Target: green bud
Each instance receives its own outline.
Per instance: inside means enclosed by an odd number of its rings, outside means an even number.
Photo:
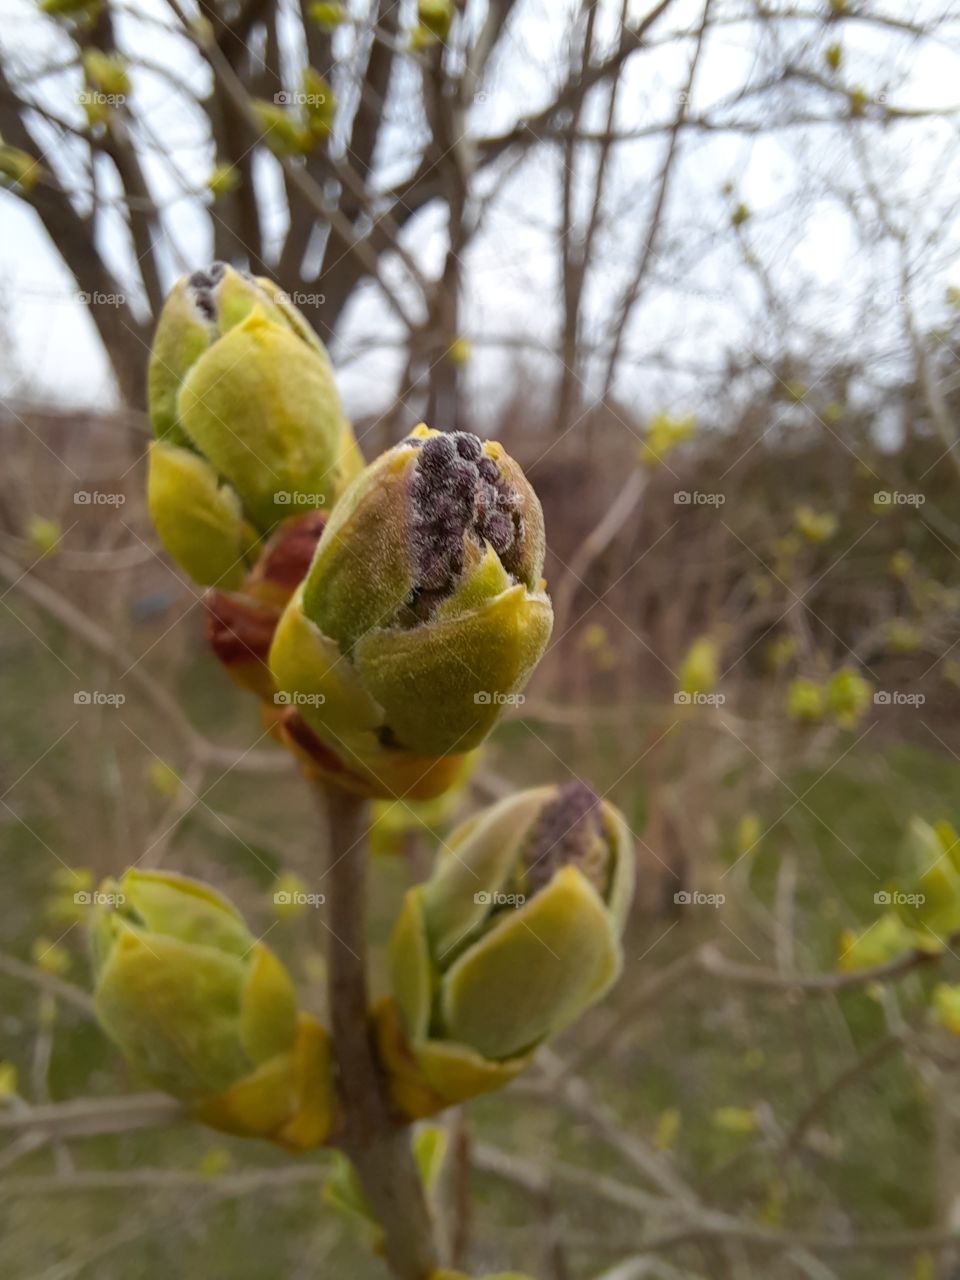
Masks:
[[[277,155],[295,156],[308,154],[316,144],[316,138],[300,116],[281,105],[261,99],[252,99],[251,108],[263,133],[262,141]]]
[[[90,47],[84,50],[81,59],[87,82],[105,94],[123,96],[130,92],[130,82],[127,70],[127,60],[118,54],[106,54],[102,50]]]
[[[875,895],[874,902],[885,909],[880,918],[858,935],[849,930],[843,935],[841,965],[848,969],[868,967],[886,963],[909,951],[938,956],[950,948],[951,940],[960,935],[960,841],[952,824],[944,820],[933,825],[914,815],[906,826],[900,860],[901,876],[886,883]]]
[[[887,647],[890,652],[900,654],[916,652],[922,648],[924,643],[924,634],[922,628],[907,619],[899,618],[892,618],[887,621],[885,628],[885,638]]]
[[[940,982],[933,990],[931,1003],[936,1023],[950,1031],[954,1035],[960,1035],[960,986]]]
[[[188,448],[155,441],[150,446],[147,488],[148,506],[161,541],[174,559],[197,582],[204,585],[217,584],[226,589],[237,587],[242,583],[259,541],[256,530],[245,518],[241,501],[233,489],[220,483],[216,473],[204,459]]]
[[[232,192],[240,185],[241,176],[236,167],[227,163],[218,163],[213,167],[207,180],[207,185],[214,198],[218,199]]]
[[[370,1233],[370,1242],[375,1253],[383,1253],[383,1230],[370,1205],[355,1165],[341,1152],[335,1152],[330,1173],[324,1184],[323,1191],[324,1202],[354,1225],[360,1225]],[[449,1142],[449,1134],[444,1128],[434,1125],[419,1125],[412,1133],[411,1150],[418,1175],[428,1200],[432,1199],[444,1162]],[[455,1273],[431,1272],[429,1280],[436,1280],[440,1276]]]
[[[786,706],[788,716],[793,720],[807,724],[819,723],[823,718],[826,708],[825,694],[823,686],[812,680],[804,677],[798,677],[793,680],[788,688]]]
[[[259,542],[286,518],[331,505],[363,464],[350,426],[343,413],[330,364],[320,340],[273,282],[248,278],[217,262],[210,269],[181,279],[172,291],[160,317],[149,362],[148,388],[151,419],[158,439],[151,449],[148,494],[151,513],[165,547],[200,585],[237,586],[255,558]]]
[[[678,691],[681,695],[685,695],[688,701],[697,695],[707,695],[713,692],[719,680],[719,658],[717,642],[707,636],[701,636],[694,640],[684,657],[679,674]]]
[[[347,18],[347,13],[343,3],[313,3],[309,9],[309,16],[324,32],[329,33],[342,24]]]
[[[833,674],[826,687],[826,701],[829,709],[840,726],[848,729],[856,726],[871,704],[873,691],[871,685],[854,669],[845,667]]]
[[[847,929],[841,934],[840,945],[839,967],[842,971],[849,972],[872,968],[889,963],[903,955],[917,949],[917,936],[896,912],[891,911],[883,914],[880,918],[859,934]]]
[[[13,188],[17,187],[22,191],[28,193],[32,190],[44,172],[40,162],[27,152],[3,143],[0,138],[0,186]]]
[[[421,1114],[501,1085],[524,1066],[531,1052],[549,1036],[565,1028],[609,989],[621,970],[621,935],[633,894],[634,858],[632,838],[621,813],[580,782],[523,791],[473,816],[448,839],[430,880],[408,892],[390,947],[394,1007],[382,1019],[381,1048],[394,1078],[396,1101],[411,1114]],[[401,1037],[389,1020],[396,1016]]]
[[[810,543],[818,544],[827,541],[836,534],[839,522],[836,516],[830,512],[820,512],[805,503],[796,507],[793,514],[794,526],[799,534]]]
[[[102,8],[102,0],[40,0],[39,9],[50,16],[59,20],[74,22],[79,27],[93,26],[99,16]]]
[[[446,38],[449,33],[455,11],[452,0],[418,0],[417,13],[418,23],[432,35],[441,40]]]
[[[751,212],[748,206],[743,203],[738,203],[731,214],[731,225],[736,229],[740,228],[748,221],[751,216]]]
[[[269,661],[279,690],[299,706],[304,721],[350,773],[358,788],[378,796],[405,795],[426,799],[449,786],[448,768],[424,777],[434,760],[455,759],[479,745],[524,685],[546,647],[553,614],[543,583],[544,533],[540,503],[518,465],[498,445],[464,433],[446,434],[420,427],[403,442],[382,455],[354,481],[331,516],[302,589],[292,599],[278,627]]]
[[[27,524],[26,531],[27,537],[35,550],[42,556],[52,553],[61,541],[63,537],[63,531],[58,521],[36,514],[31,516]]]
[[[944,941],[960,931],[960,876],[955,835],[950,824],[940,823],[935,826],[914,815],[906,827],[900,864],[904,870],[903,880],[891,886],[890,898],[901,917],[912,927],[936,940]]]
[[[663,463],[664,459],[680,445],[693,437],[697,431],[697,420],[695,416],[675,417],[663,412],[656,412],[649,420],[645,437],[638,451],[639,461],[652,469]]]
[[[850,92],[849,96],[850,112],[853,117],[858,118],[863,116],[870,101],[870,97],[862,86],[857,86]]]
[[[431,1272],[429,1280],[471,1280],[466,1273],[444,1269]],[[526,1274],[514,1272],[500,1274],[483,1276],[480,1280],[532,1280]]]
[[[331,86],[322,74],[312,67],[306,67],[303,72],[301,82],[309,131],[317,138],[327,137],[332,131],[337,109],[336,96]]]
[[[311,1147],[323,1141],[332,1121],[332,1086],[328,1037],[313,1017],[298,1013],[295,989],[286,970],[270,950],[256,940],[230,902],[200,882],[176,874],[130,870],[118,882],[108,881],[101,888],[92,935],[95,973],[95,1004],[99,1022],[133,1067],[154,1084],[184,1101],[206,1122],[230,1132],[267,1137],[290,1147]]]

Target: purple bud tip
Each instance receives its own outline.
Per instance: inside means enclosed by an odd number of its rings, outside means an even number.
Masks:
[[[500,557],[506,557],[522,532],[521,499],[516,489],[506,482],[494,460],[484,455],[481,440],[471,433],[457,432],[432,436],[419,443],[419,455],[412,489],[415,565],[419,592],[448,594],[463,569],[463,538],[469,532],[479,544],[488,541]]]
[[[576,865],[604,897],[609,883],[610,849],[604,834],[600,799],[589,786],[577,779],[559,787],[553,799],[543,807],[532,827],[523,850],[527,892],[531,895],[545,887],[559,870],[568,865]]]
[[[209,322],[216,321],[216,306],[213,296],[214,290],[224,277],[226,270],[226,264],[216,260],[205,270],[198,270],[190,275],[188,282],[194,302],[198,309]]]

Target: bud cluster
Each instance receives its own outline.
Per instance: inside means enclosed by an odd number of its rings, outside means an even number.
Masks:
[[[342,409],[324,348],[278,286],[217,263],[178,282],[163,309],[150,360],[149,397],[154,430],[148,486],[150,511],[165,548],[196,582],[206,587],[208,642],[231,676],[258,695],[273,734],[326,784],[385,800],[411,814],[410,800],[449,799],[505,708],[523,706],[522,689],[546,648],[554,618],[543,575],[545,539],[541,505],[520,466],[493,440],[421,427],[365,467]],[[621,972],[622,935],[633,892],[634,850],[624,816],[580,781],[519,792],[469,817],[447,838],[430,878],[406,892],[389,947],[391,993],[370,1015],[395,1118],[409,1121],[501,1086],[525,1067],[536,1048],[601,998]],[[302,1149],[343,1139],[345,1120],[328,1032],[301,1008],[288,972],[223,896],[198,881],[174,874],[133,870],[74,901],[91,908],[96,1010],[102,1026],[141,1077],[181,1099],[197,1118],[216,1127]],[[273,892],[273,909],[327,906],[324,893],[284,887]]]
[[[634,858],[632,839],[621,814],[578,781],[559,787],[543,787],[518,793],[467,820],[448,838],[430,880],[409,891],[390,946],[394,996],[378,1012],[383,1056],[393,1070],[394,1101],[407,1115],[420,1116],[502,1085],[524,1067],[536,1046],[571,1023],[606,991],[619,974],[622,959],[620,937],[633,892]]]
[[[326,351],[308,324],[271,280],[248,278],[220,262],[178,281],[163,309],[151,353],[148,377],[150,415],[157,438],[151,449],[148,495],[152,517],[166,549],[197,583],[230,589],[239,586],[260,552],[262,540],[295,512],[276,495],[310,494],[312,500],[296,508],[328,506],[362,465],[350,425],[343,414]]]

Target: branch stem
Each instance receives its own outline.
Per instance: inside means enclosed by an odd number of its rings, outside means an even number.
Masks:
[[[383,1229],[386,1261],[397,1280],[425,1280],[438,1265],[430,1216],[410,1145],[409,1129],[399,1126],[392,1118],[370,1031],[366,949],[367,802],[339,790],[317,785],[317,798],[327,826],[329,862],[325,880],[329,927],[327,950],[329,1008],[345,1123],[337,1142],[355,1167],[372,1212]]]

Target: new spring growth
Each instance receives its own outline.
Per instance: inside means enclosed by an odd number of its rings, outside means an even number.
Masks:
[[[915,933],[915,943],[919,950],[942,951],[945,941],[960,932],[960,840],[951,824],[943,820],[932,825],[916,815],[907,823],[899,865],[902,869],[902,878],[885,885],[885,899]]]
[[[329,758],[328,773],[343,785],[372,795],[427,798],[447,788],[462,765],[462,755],[478,746],[525,683],[544,650],[552,627],[552,610],[542,577],[545,543],[541,505],[521,469],[499,445],[462,432],[447,434],[421,427],[374,462],[353,482],[332,514],[302,588],[293,597],[277,630],[269,661],[278,688],[298,709]]]
[[[902,871],[899,878],[888,882],[874,894],[874,910],[881,913],[862,933],[846,930],[841,939],[841,967],[849,970],[887,963],[908,952],[940,954],[950,947],[950,940],[960,934],[960,837],[949,822],[941,821],[932,825],[915,815],[907,824],[899,865]]]
[[[409,1115],[421,1115],[503,1085],[525,1065],[534,1049],[545,1039],[565,1028],[609,989],[621,970],[621,934],[633,894],[634,849],[623,815],[580,782],[523,791],[471,817],[450,836],[429,881],[408,891],[389,950],[394,998],[379,1009],[380,1044],[398,1107]]]
[[[465,1273],[443,1269],[431,1273],[429,1280],[471,1280]],[[479,1280],[530,1280],[532,1278],[522,1273],[510,1272],[508,1273],[500,1273],[479,1278]]]
[[[183,569],[198,583],[230,589],[240,586],[263,541],[281,522],[330,505],[363,465],[349,423],[344,416],[326,351],[303,317],[270,280],[249,278],[219,262],[178,281],[161,312],[149,363],[147,398],[156,439],[151,448],[148,484],[149,509],[163,544]]]
[[[271,951],[253,937],[232,903],[204,884],[176,874],[129,870],[118,882],[108,881],[100,889],[92,933],[95,976],[95,1006],[100,1024],[136,1071],[153,1084],[185,1102],[198,1119],[226,1132],[267,1138],[295,1150],[317,1146],[329,1133],[333,1109],[331,1054],[327,1034],[314,1018],[298,1011],[295,991],[288,973]]]

